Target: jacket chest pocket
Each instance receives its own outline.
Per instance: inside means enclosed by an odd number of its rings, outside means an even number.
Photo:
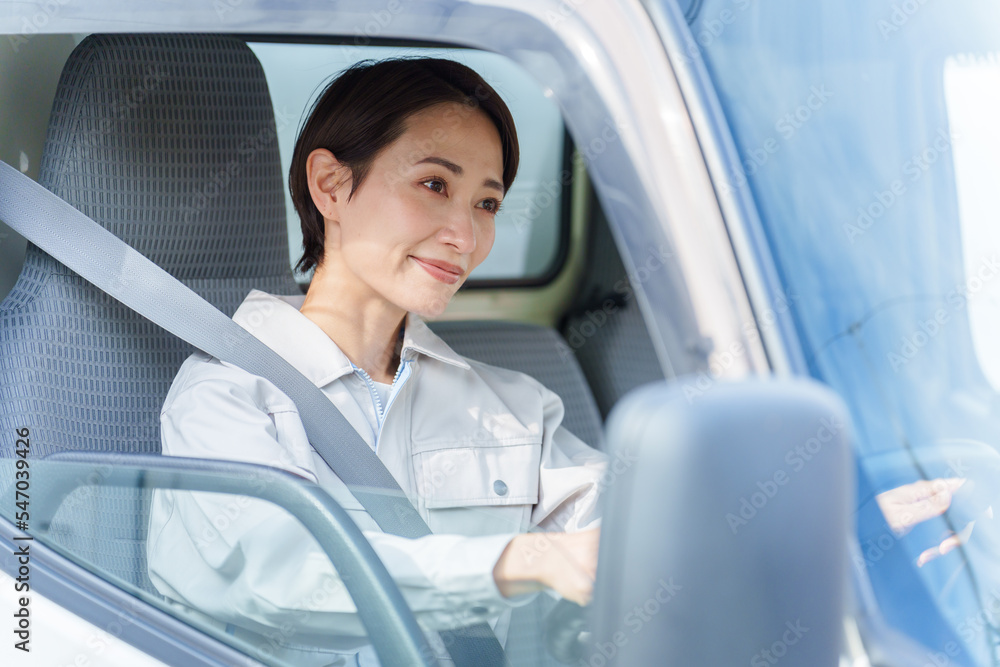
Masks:
[[[493,446],[443,446],[414,453],[414,469],[417,492],[425,509],[496,506],[531,505],[538,503],[538,489],[541,442],[520,442],[512,444],[497,444]]]

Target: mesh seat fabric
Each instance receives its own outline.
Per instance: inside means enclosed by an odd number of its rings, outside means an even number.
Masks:
[[[290,271],[282,179],[271,100],[261,65],[243,41],[225,36],[101,35],[86,38],[72,54],[59,81],[41,167],[39,182],[151,259],[229,315],[252,288],[288,295],[299,291]],[[0,306],[0,429],[30,427],[33,457],[68,450],[159,453],[159,410],[177,369],[193,348],[141,317],[29,243],[21,276]],[[51,532],[65,547],[87,556],[99,568],[150,591],[142,545],[145,534],[145,502],[136,491],[104,489],[58,513]],[[0,456],[13,456],[12,443],[3,443]]]

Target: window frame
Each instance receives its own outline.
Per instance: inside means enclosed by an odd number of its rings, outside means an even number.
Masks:
[[[473,26],[470,14],[481,24],[494,17],[523,20],[529,37],[542,38],[555,59],[567,63],[582,84],[582,92],[560,84],[556,85],[569,132],[585,137],[596,136],[604,119],[620,116],[624,122],[617,140],[592,175],[627,268],[636,269],[651,241],[668,240],[681,258],[659,280],[635,287],[639,303],[666,375],[707,369],[712,352],[707,339],[717,338],[719,350],[740,339],[739,326],[751,308],[717,200],[702,187],[706,175],[705,155],[690,124],[675,74],[646,14],[636,7],[601,7],[602,3],[586,3],[563,22],[545,25],[544,12],[558,3],[515,9],[487,1],[459,14],[452,25],[443,17],[398,22],[391,31],[403,35],[446,28],[440,33],[452,36],[447,46],[472,45],[506,55],[513,54],[518,37],[489,25]],[[44,32],[71,33],[108,27],[115,31],[210,32],[232,34],[232,29],[220,30],[215,8],[189,0],[166,11],[156,7],[135,7],[129,15],[120,18],[111,3],[96,2],[87,8],[52,16]],[[350,29],[350,21],[366,16],[360,5],[345,7],[343,15],[329,16],[329,8],[317,2],[306,2],[292,10],[252,5],[246,27],[276,25],[275,30],[306,34],[306,24],[327,26],[330,31]],[[747,360],[724,373],[734,379],[766,365],[762,346],[750,342]],[[636,38],[624,48],[611,48],[615,35],[595,30],[605,17],[609,28],[635,27]],[[637,88],[655,81],[659,85],[651,93],[653,111],[629,107]],[[596,109],[575,109],[572,102],[592,93]],[[674,147],[676,154],[668,156],[647,149],[643,142]],[[682,166],[691,170],[684,182],[663,178]],[[667,124],[654,114],[659,111],[682,115],[678,124]],[[594,57],[583,64],[574,56],[587,46]],[[699,219],[699,230],[684,229],[684,222]],[[0,21],[14,35],[14,18]],[[634,73],[617,82],[612,74]],[[102,11],[118,21],[100,20]],[[646,138],[641,130],[655,130]],[[723,304],[734,312],[721,312]]]

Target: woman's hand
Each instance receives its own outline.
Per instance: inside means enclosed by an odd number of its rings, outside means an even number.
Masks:
[[[922,480],[895,488],[877,495],[876,500],[889,526],[898,538],[905,535],[917,524],[942,514],[950,507],[953,495],[965,482],[965,478],[941,478],[932,480]]]
[[[563,597],[581,605],[587,605],[591,600],[596,572],[600,528],[571,533],[551,533],[543,532],[523,534],[512,539],[494,567],[494,578],[501,593],[507,598],[534,591],[544,586],[552,589]]]
[[[876,500],[890,528],[897,537],[905,536],[916,524],[941,515],[950,508],[953,495],[965,482],[965,478],[941,478],[932,480],[922,480],[895,488],[877,495]],[[970,522],[962,531],[948,537],[939,544],[923,551],[917,559],[918,567],[950,552],[968,540],[975,522]]]

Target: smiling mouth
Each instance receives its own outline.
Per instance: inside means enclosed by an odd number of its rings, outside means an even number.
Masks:
[[[464,272],[464,270],[457,266],[449,263],[435,260],[429,260],[411,256],[413,260],[434,278],[447,284],[454,284],[460,280]]]

